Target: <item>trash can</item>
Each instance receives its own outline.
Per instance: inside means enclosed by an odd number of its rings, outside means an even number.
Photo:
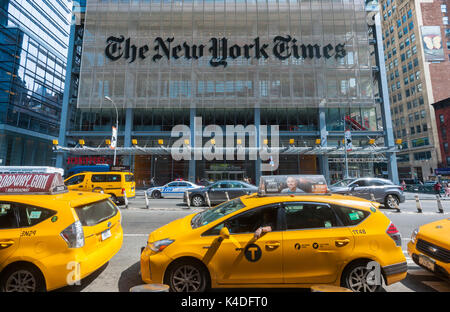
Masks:
[[[164,284],[143,284],[145,285],[140,285],[132,287],[130,290],[130,292],[168,292],[169,290],[169,286]]]

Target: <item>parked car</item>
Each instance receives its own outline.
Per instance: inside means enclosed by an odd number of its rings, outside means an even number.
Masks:
[[[188,181],[172,181],[162,186],[154,187],[147,189],[147,196],[157,199],[164,197],[171,197],[182,198],[186,190],[201,188],[202,186],[193,183]]]
[[[246,183],[242,181],[232,180],[223,180],[212,184],[206,187],[190,190],[189,191],[189,196],[191,204],[196,207],[204,206],[207,202],[207,197],[206,195],[207,193],[211,204],[216,204],[221,203],[230,199],[253,193],[258,192],[258,188],[256,186]],[[185,193],[183,200],[186,204],[187,201],[187,197]]]
[[[371,200],[371,194],[373,194],[376,201],[382,204],[387,208],[395,208],[400,203],[405,202],[405,197],[401,186],[395,184],[390,180],[378,178],[356,178],[358,179],[348,180],[348,179],[340,181],[330,186],[330,192],[338,194],[344,194],[351,195]]]

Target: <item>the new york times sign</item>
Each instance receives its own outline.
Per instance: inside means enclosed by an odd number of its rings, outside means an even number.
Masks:
[[[261,42],[259,37],[255,38],[253,42],[243,45],[233,44],[233,46],[227,38],[211,38],[208,43],[208,46],[203,44],[191,45],[186,42],[179,44],[175,44],[175,38],[165,38],[157,37],[152,48],[149,45],[137,46],[133,44],[130,38],[110,36],[107,40],[107,45],[105,49],[105,56],[112,61],[117,61],[121,59],[128,60],[129,63],[134,63],[137,59],[144,60],[150,58],[154,63],[164,58],[168,59],[175,59],[184,58],[188,60],[195,60],[205,57],[209,57],[211,66],[216,67],[221,66],[226,67],[228,63],[227,59],[236,59],[240,57],[262,59],[268,59],[270,54],[281,61],[292,57],[298,59],[308,59],[321,58],[328,59],[333,58],[337,59],[345,57],[346,53],[344,44],[338,44],[334,46],[330,44],[323,46],[316,44],[301,44],[294,38],[288,35],[287,36],[275,36],[271,44]]]

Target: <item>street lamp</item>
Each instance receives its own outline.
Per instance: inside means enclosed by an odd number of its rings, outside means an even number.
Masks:
[[[118,136],[118,111],[116,106],[114,102],[109,96],[105,96],[105,100],[110,101],[113,105],[115,109],[116,113],[116,132]],[[116,138],[116,144],[114,148],[114,157],[113,164],[115,167],[116,163],[116,156],[117,140],[117,136]]]

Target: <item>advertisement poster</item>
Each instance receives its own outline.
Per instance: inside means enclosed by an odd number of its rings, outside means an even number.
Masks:
[[[328,189],[326,181],[323,175],[279,175],[277,176],[262,176],[260,180],[259,193],[264,194],[284,194],[288,195],[291,194],[305,194],[310,193],[323,194],[328,192]]]
[[[440,61],[445,60],[440,26],[422,26],[421,28],[424,51],[425,61],[429,62],[436,61]]]

